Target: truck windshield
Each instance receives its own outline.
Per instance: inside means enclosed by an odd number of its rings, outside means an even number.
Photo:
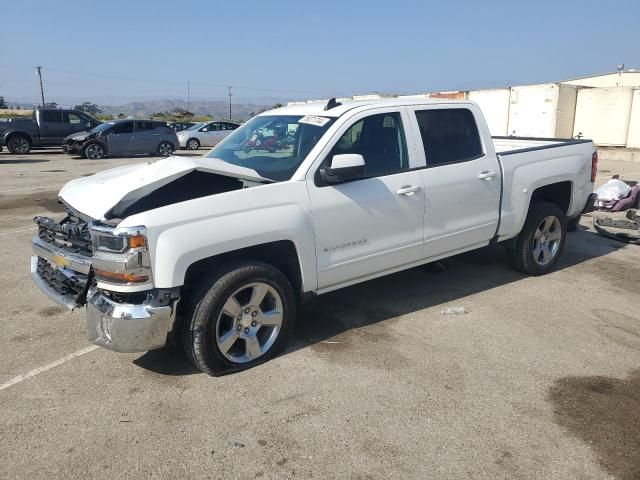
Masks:
[[[224,139],[206,157],[219,159],[231,164],[253,169],[261,176],[276,181],[282,181],[289,180],[307,155],[330,126],[335,122],[335,118],[316,116],[300,116],[269,115],[255,117],[244,124]]]

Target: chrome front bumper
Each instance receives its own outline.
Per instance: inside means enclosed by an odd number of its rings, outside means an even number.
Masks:
[[[153,306],[147,302],[140,304],[125,304],[115,302],[98,291],[91,295],[87,304],[87,333],[89,341],[99,346],[118,352],[142,352],[163,347],[166,343],[168,333],[172,330],[177,306],[177,299],[166,306]]]
[[[168,334],[173,328],[180,289],[160,290],[149,290],[145,300],[135,304],[117,302],[109,298],[101,291],[87,284],[90,277],[92,258],[73,254],[56,246],[45,242],[36,236],[32,241],[31,275],[34,283],[43,293],[56,302],[72,310],[83,305],[86,296],[86,312],[87,332],[88,340],[99,346],[119,352],[142,352],[163,347],[166,343]],[[72,282],[86,292],[80,295],[56,290],[56,285],[38,271],[39,261],[46,261],[62,280]]]

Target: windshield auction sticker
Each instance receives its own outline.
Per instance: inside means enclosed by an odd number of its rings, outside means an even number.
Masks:
[[[317,116],[305,116],[298,121],[298,123],[301,123],[308,124],[321,127],[325,125],[330,119],[330,118],[323,117]]]

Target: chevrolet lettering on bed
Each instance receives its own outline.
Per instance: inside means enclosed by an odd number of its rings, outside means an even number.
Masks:
[[[593,209],[597,157],[591,140],[491,137],[478,106],[469,101],[392,99],[340,103],[332,101],[294,105],[260,114],[233,131],[203,158],[177,156],[113,169],[70,181],[60,191],[59,200],[68,212],[63,219],[36,218],[38,233],[33,239],[32,279],[44,293],[67,308],[86,308],[87,334],[92,343],[120,352],[144,351],[163,347],[171,335],[181,342],[189,359],[202,371],[213,374],[248,368],[265,361],[281,351],[292,332],[298,305],[309,297],[494,243],[503,245],[513,268],[534,276],[551,272],[565,248],[567,229],[575,225],[581,213]]]

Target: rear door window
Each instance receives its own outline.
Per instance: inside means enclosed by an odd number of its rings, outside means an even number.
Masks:
[[[153,130],[155,127],[154,128],[154,123],[150,121],[136,121],[135,124],[135,129],[137,132],[141,132]]]
[[[415,112],[425,152],[427,166],[435,166],[468,161],[481,157],[483,153],[479,132],[472,112],[467,108],[447,109],[420,110]]]
[[[43,111],[41,114],[41,118],[42,122],[51,123],[62,123],[63,121],[62,116],[62,112],[60,111]]]

